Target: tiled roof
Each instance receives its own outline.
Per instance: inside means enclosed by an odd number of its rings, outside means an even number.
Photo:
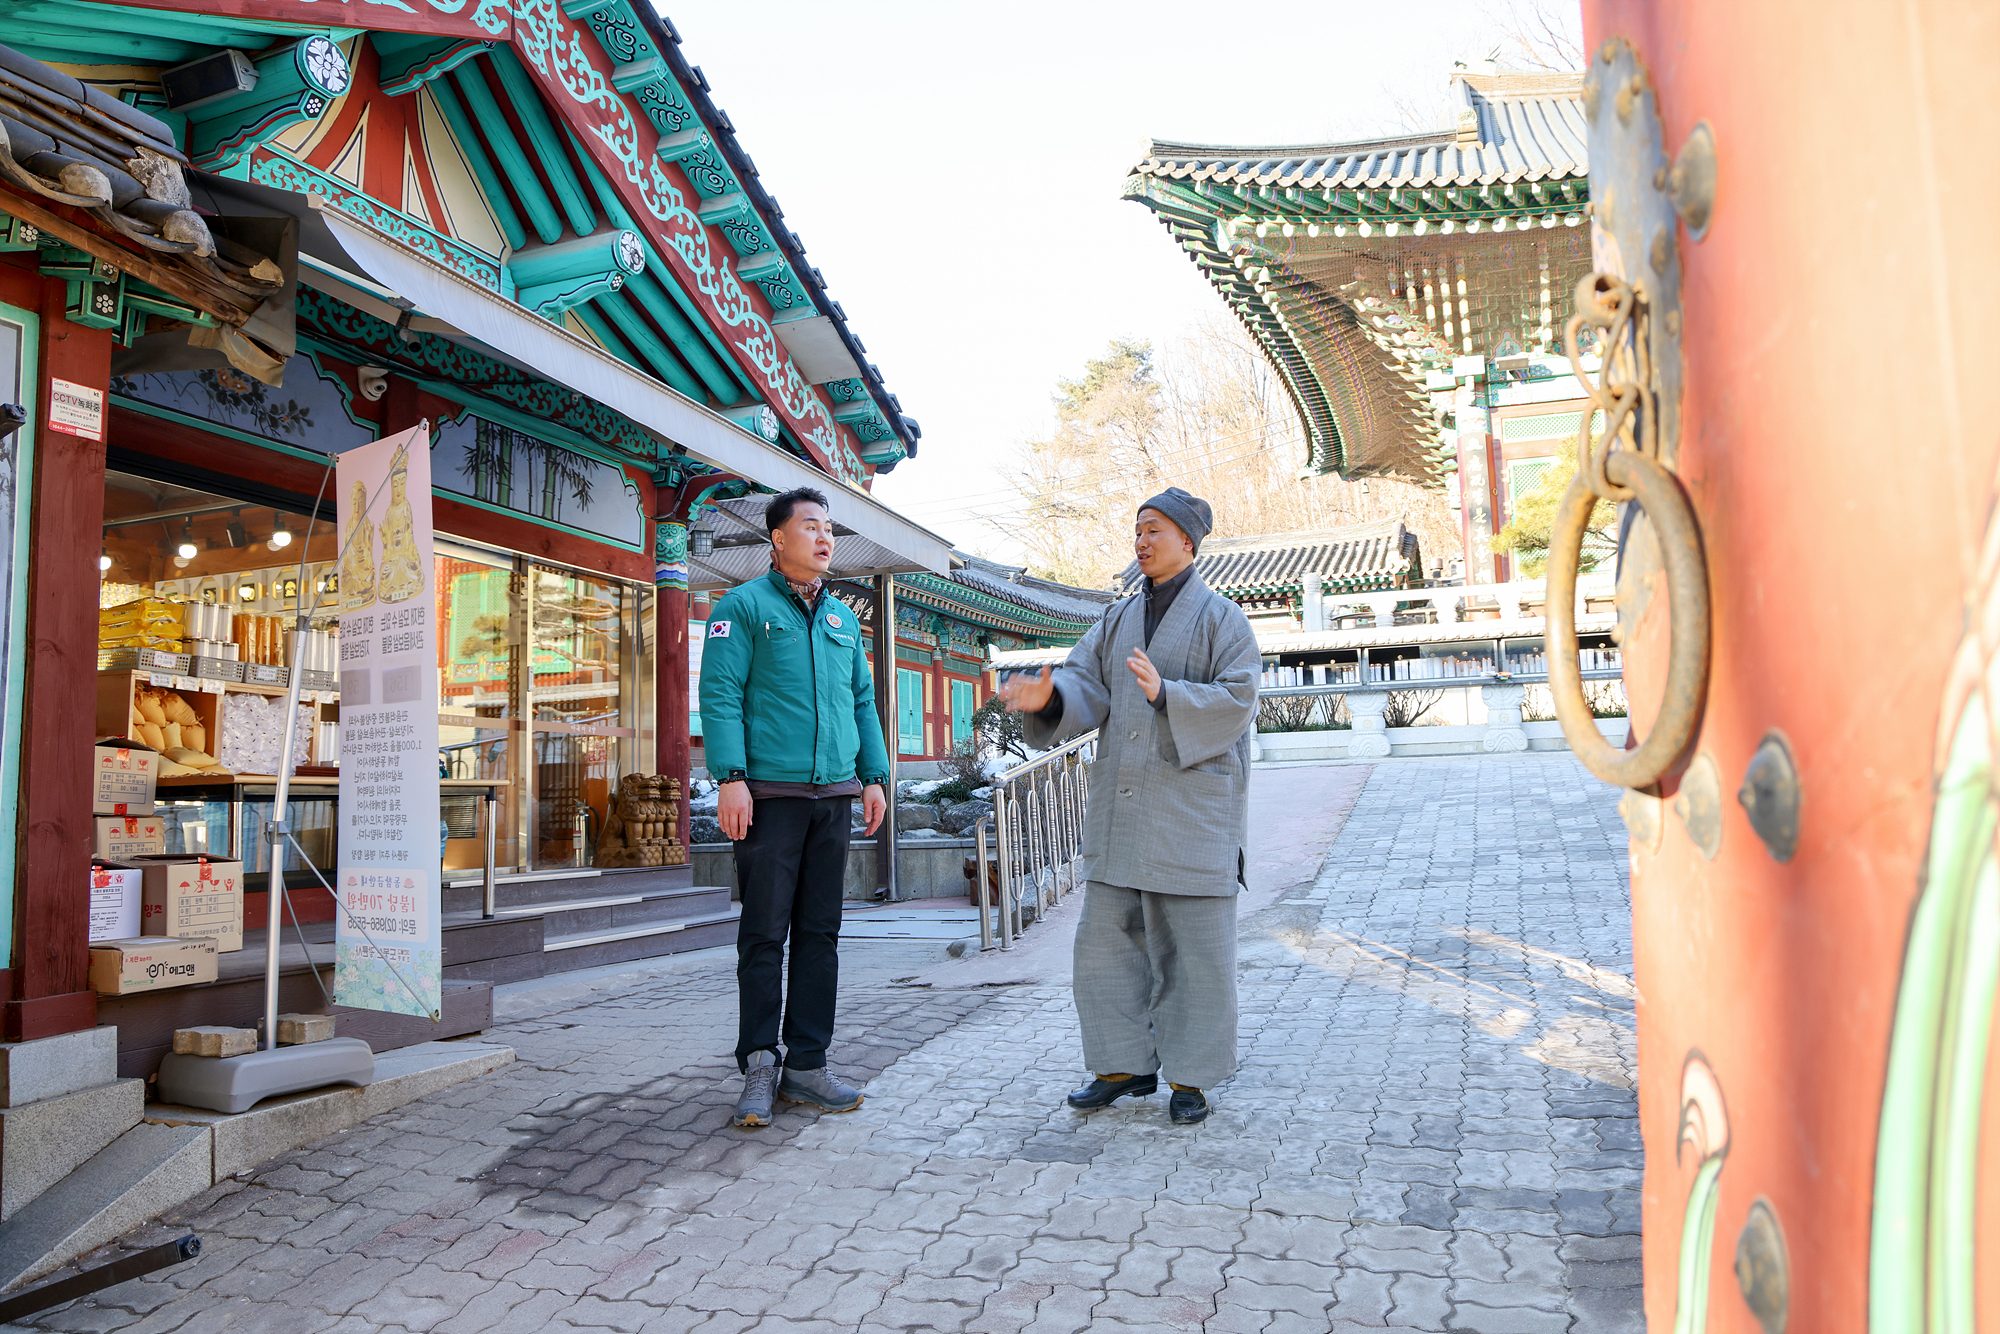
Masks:
[[[1587,176],[1587,133],[1580,101],[1581,73],[1458,75],[1451,82],[1459,123],[1428,133],[1332,144],[1246,148],[1153,141],[1135,172],[1179,180],[1208,181],[1236,185],[1326,188],[1441,187]]]
[[[219,243],[204,217],[192,208],[184,156],[172,131],[164,122],[11,47],[0,46],[0,179],[39,203],[54,203],[82,210],[150,258],[158,269],[174,272],[207,297],[209,313],[235,313],[236,325],[267,296],[283,290],[284,274],[274,259],[226,241]]]
[[[1432,413],[1431,371],[1448,371],[1459,356],[1551,350],[1562,323],[1555,307],[1589,268],[1587,146],[1580,73],[1458,74],[1449,85],[1458,110],[1454,123],[1428,133],[1332,144],[1240,147],[1153,142],[1124,185],[1124,195],[1152,210],[1264,350],[1306,428],[1308,468],[1355,477],[1385,475],[1436,486],[1455,465],[1455,441],[1442,436]]]
[[[1305,573],[1318,571],[1330,592],[1344,586],[1393,587],[1395,577],[1408,573],[1420,560],[1419,540],[1397,520],[1385,520],[1341,529],[1208,540],[1194,562],[1199,575],[1210,588],[1225,595],[1298,585]],[[1137,589],[1141,578],[1136,561],[1120,573],[1121,584],[1128,593]]]
[[[1043,614],[1090,623],[1098,620],[1116,595],[1107,590],[1085,589],[1027,576],[1023,568],[1003,565],[977,557],[966,556],[964,566],[952,570],[950,577],[964,586]]]

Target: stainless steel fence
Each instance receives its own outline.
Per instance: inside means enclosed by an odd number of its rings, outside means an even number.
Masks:
[[[982,950],[995,948],[996,924],[999,949],[1011,949],[1018,934],[1081,884],[1079,859],[1090,767],[1095,757],[1097,733],[1093,731],[1000,774],[993,782],[994,815],[982,818],[975,826],[976,898],[980,910]],[[987,841],[989,819],[996,838],[990,862]],[[997,884],[989,869],[997,862]]]

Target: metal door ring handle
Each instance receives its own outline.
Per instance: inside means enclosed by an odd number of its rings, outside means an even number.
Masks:
[[[1575,620],[1576,585],[1582,540],[1596,498],[1581,468],[1563,497],[1553,525],[1548,557],[1546,607],[1549,684],[1556,714],[1572,751],[1602,781],[1628,788],[1643,788],[1659,780],[1682,754],[1700,723],[1708,675],[1710,621],[1706,565],[1692,509],[1676,478],[1655,459],[1629,450],[1613,449],[1604,462],[1610,482],[1629,489],[1652,523],[1666,566],[1671,623],[1668,675],[1657,719],[1644,741],[1633,751],[1614,748],[1598,730],[1582,687]]]

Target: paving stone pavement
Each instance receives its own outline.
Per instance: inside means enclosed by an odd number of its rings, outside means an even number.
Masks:
[[[250,1331],[961,1331],[1197,1330],[1233,1334],[1362,1329],[1582,1334],[1639,1331],[1639,1182],[1628,899],[1615,795],[1561,754],[1388,762],[1375,767],[1317,876],[1242,921],[1242,1066],[1200,1128],[1171,1128],[1160,1096],[1080,1117],[1060,1102],[1079,1079],[1074,1014],[1062,988],[896,986],[898,956],[852,947],[836,1064],[869,1081],[867,1105],[843,1117],[784,1108],[768,1131],[731,1130],[733,983],[726,958],[690,956],[664,972],[549,988],[518,997],[493,1037],[516,1046],[520,1062],[227,1182],[121,1246],[142,1247],[191,1229],[205,1238],[202,1258],[37,1318],[49,1330]]]

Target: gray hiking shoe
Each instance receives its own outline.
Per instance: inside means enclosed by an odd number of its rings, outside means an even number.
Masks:
[[[771,1125],[773,1097],[779,1074],[775,1056],[770,1051],[758,1051],[749,1055],[744,1088],[735,1108],[732,1125],[743,1128],[756,1128]]]
[[[845,1083],[823,1067],[811,1070],[784,1069],[776,1095],[786,1102],[810,1104],[829,1112],[844,1112],[853,1110],[863,1103],[863,1095],[859,1090]]]

